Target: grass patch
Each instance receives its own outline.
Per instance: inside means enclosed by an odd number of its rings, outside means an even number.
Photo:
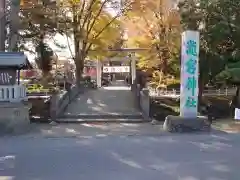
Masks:
[[[179,113],[179,101],[176,99],[172,98],[168,98],[164,97],[165,98],[161,98],[151,99],[150,104],[150,117],[151,117],[158,120],[164,120],[166,116],[171,115],[178,115]]]
[[[150,116],[155,119],[157,120],[164,121],[165,117],[169,115],[179,115],[180,109],[180,103],[179,99],[167,97],[162,97],[160,98],[153,98],[151,99],[150,108]],[[232,99],[232,96],[203,96],[202,102],[199,109],[203,109],[209,104],[211,104],[212,108],[211,112],[213,116],[219,119],[231,118],[232,116],[232,108],[230,107],[230,103]],[[200,114],[205,115],[207,114],[202,111],[201,110]]]

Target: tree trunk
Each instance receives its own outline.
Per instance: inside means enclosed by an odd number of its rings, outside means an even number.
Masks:
[[[76,76],[76,85],[79,86],[80,86],[80,82],[82,78],[82,75],[84,67],[84,63],[85,57],[83,55],[79,55],[77,58],[77,55],[75,60],[76,70],[75,69]]]
[[[50,80],[51,82],[51,77],[49,71],[42,71],[42,81],[41,82],[44,87],[48,87],[49,83]]]
[[[198,81],[199,84],[198,89],[199,87],[198,94],[198,108],[200,111],[200,108],[202,104],[202,99],[204,87],[204,82],[200,76],[199,79],[199,83]]]
[[[0,23],[0,51],[3,51],[4,53],[5,49],[5,44],[6,34],[6,30],[5,25],[6,27],[6,22],[5,15],[6,17],[5,10],[6,0],[1,0],[0,3],[0,18],[1,16]]]
[[[199,109],[201,104],[202,106],[202,100],[203,92],[206,81],[206,76],[208,75],[208,71],[205,71],[205,70],[208,65],[204,63],[207,62],[203,60],[208,59],[209,59],[206,53],[200,49],[199,64],[199,71],[198,88],[199,88],[198,95],[198,107]]]
[[[81,77],[82,76],[81,69],[79,63],[79,61],[78,61],[75,63],[76,67],[75,73],[76,75],[76,84],[79,88],[80,85]]]

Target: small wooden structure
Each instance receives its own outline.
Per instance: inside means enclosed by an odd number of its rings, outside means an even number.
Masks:
[[[0,102],[17,102],[26,101],[27,99],[26,87],[25,86],[20,84],[19,82],[20,78],[20,73],[19,73],[21,69],[27,69],[32,68],[26,56],[22,53],[2,52],[0,54]]]

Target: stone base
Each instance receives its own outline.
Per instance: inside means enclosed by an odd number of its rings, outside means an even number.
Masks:
[[[30,108],[28,104],[20,103],[0,103],[0,134],[11,133],[24,133],[28,128],[30,123],[29,116],[29,108]]]
[[[185,132],[193,132],[200,131],[209,132],[211,129],[211,124],[206,117],[187,118],[182,117],[178,116],[172,116],[170,115],[166,117],[163,127],[164,130],[170,132],[184,133]]]

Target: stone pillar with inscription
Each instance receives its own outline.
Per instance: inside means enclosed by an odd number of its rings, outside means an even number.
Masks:
[[[167,116],[164,123],[164,129],[171,132],[207,131],[211,130],[211,125],[206,117],[198,117],[198,87],[199,65],[199,31],[185,31],[182,35],[181,70],[181,80],[180,103],[180,116]]]

